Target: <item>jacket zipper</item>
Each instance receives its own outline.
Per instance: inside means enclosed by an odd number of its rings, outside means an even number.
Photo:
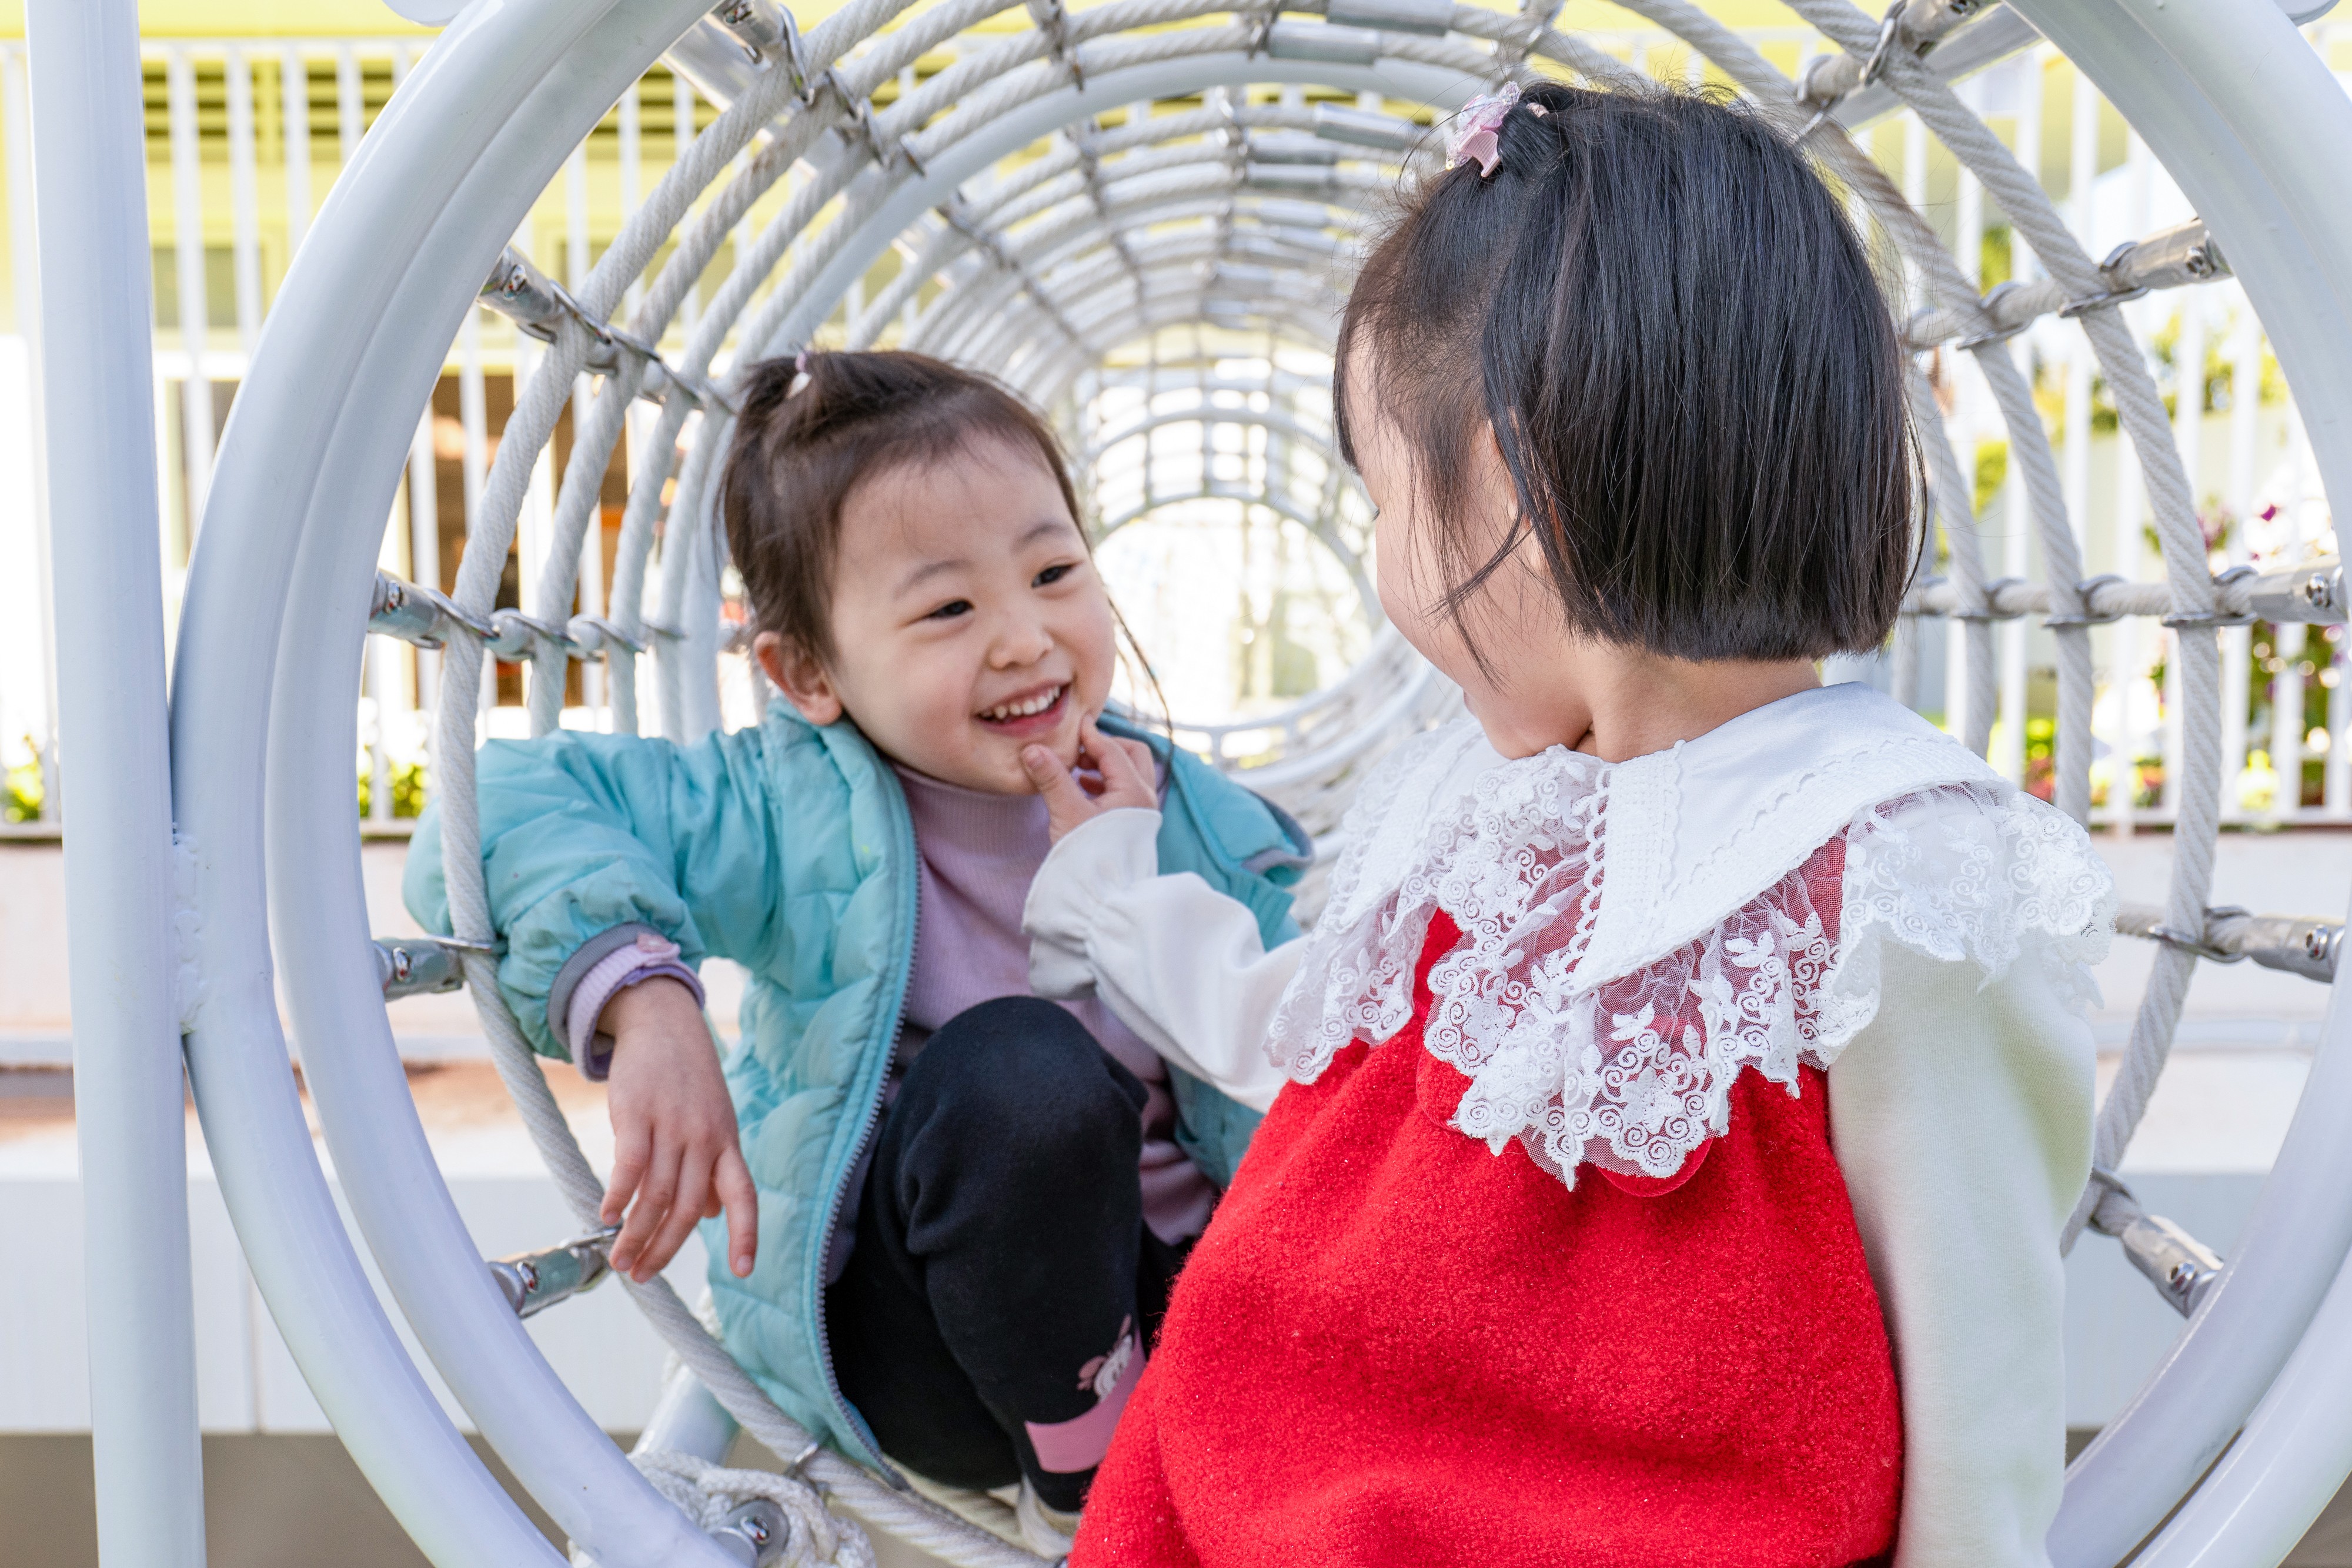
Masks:
[[[900,788],[877,753],[874,759],[897,806],[896,824],[903,852],[899,857],[908,936],[894,979],[896,998],[884,1040],[883,1066],[864,1111],[844,1178],[829,1197],[820,1234],[828,1253],[849,1182],[856,1178],[866,1145],[877,1130],[904,1013],[919,925],[919,902],[911,817]],[[824,1310],[824,1288],[821,1273],[814,1320],[820,1365],[839,1422],[862,1441],[886,1480],[899,1491],[908,1490],[908,1482],[889,1465],[869,1427],[846,1399],[836,1375]]]

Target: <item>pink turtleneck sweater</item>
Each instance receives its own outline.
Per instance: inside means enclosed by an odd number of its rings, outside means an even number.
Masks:
[[[1045,807],[1040,797],[996,795],[948,784],[904,768],[896,768],[910,809],[919,862],[919,919],[899,1051],[901,1061],[911,1060],[930,1034],[969,1007],[1000,997],[1029,994],[1029,941],[1022,928],[1022,914],[1031,883],[1051,844]],[[1098,999],[1062,1002],[1106,1051],[1144,1083],[1148,1092],[1139,1168],[1145,1221],[1157,1237],[1171,1243],[1202,1232],[1214,1201],[1214,1187],[1172,1140],[1175,1113],[1164,1061]]]

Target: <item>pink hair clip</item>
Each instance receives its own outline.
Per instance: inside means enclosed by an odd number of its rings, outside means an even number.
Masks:
[[[1471,161],[1478,162],[1482,179],[1491,177],[1499,163],[1498,131],[1521,96],[1517,83],[1507,82],[1497,93],[1474,98],[1459,110],[1449,135],[1448,168]]]
[[[786,400],[797,395],[808,385],[810,377],[808,350],[803,350],[796,354],[794,361],[795,374],[786,392]]]
[[[1448,167],[1473,161],[1480,166],[1481,179],[1491,178],[1499,164],[1499,129],[1521,99],[1521,89],[1517,82],[1507,82],[1496,93],[1474,98],[1458,112],[1449,135]],[[1529,111],[1540,117],[1548,113],[1541,105],[1529,103]]]

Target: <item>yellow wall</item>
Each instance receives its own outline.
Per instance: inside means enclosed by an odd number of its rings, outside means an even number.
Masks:
[[[138,6],[142,34],[153,37],[423,36],[436,31],[407,22],[377,0],[142,0]],[[24,0],[0,0],[0,37],[21,37],[24,34]]]

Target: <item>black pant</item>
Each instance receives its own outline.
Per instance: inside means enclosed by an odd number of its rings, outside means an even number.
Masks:
[[[1082,1377],[1131,1330],[1149,1344],[1182,1256],[1143,1226],[1138,1170],[1145,1089],[1066,1009],[1024,996],[994,999],[965,1010],[933,1034],[915,1059],[878,1130],[846,1270],[826,1293],[828,1335],[838,1379],[889,1456],[947,1485],[985,1490],[1027,1477],[1049,1507],[1076,1510],[1094,1474],[1045,1471],[1024,1425],[1066,1422],[1094,1407],[1097,1396]]]

